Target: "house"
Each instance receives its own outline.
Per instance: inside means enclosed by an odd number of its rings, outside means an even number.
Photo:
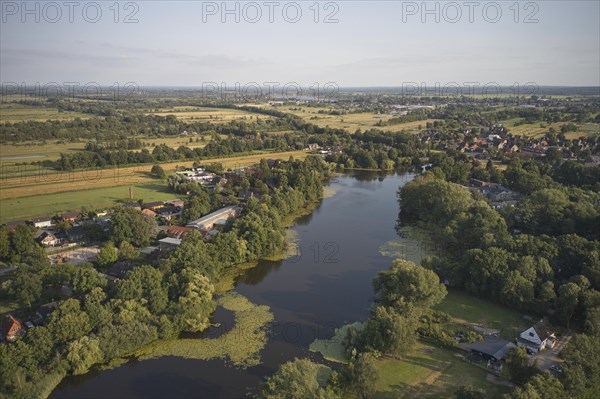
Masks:
[[[309,144],[308,145],[308,150],[317,150],[321,147],[317,144],[315,143],[311,143]]]
[[[171,220],[172,217],[181,215],[182,213],[182,209],[178,207],[171,206],[167,206],[157,210],[157,214],[161,217],[167,220]]]
[[[552,328],[547,318],[544,318],[535,324],[521,333],[518,339],[517,345],[535,352],[543,351],[546,348],[554,348],[556,338]]]
[[[254,193],[255,192],[249,191],[240,191],[237,196],[238,200],[243,201],[247,201],[253,198],[260,200],[262,197],[262,195]]]
[[[143,212],[142,213],[153,218],[157,216],[157,213],[150,209],[145,209],[141,211]]]
[[[471,184],[476,187],[484,187],[489,185],[491,183],[480,180],[472,178],[471,177],[470,182]]]
[[[50,316],[54,311],[58,309],[59,305],[58,301],[51,302],[41,305],[33,317],[32,320],[35,325],[40,325],[44,323]]]
[[[171,206],[183,208],[184,206],[184,201],[180,199],[175,199],[171,200],[168,200],[164,202],[167,205],[171,205]]]
[[[159,241],[159,248],[162,250],[168,250],[176,248],[181,244],[182,240],[180,239],[169,237],[167,237],[160,240]]]
[[[481,194],[490,200],[494,202],[513,201],[519,199],[520,195],[516,192],[509,189],[499,184],[489,184],[489,185],[481,189]]]
[[[106,275],[114,282],[125,277],[128,272],[134,268],[134,264],[130,262],[126,261],[119,261],[112,265]]]
[[[44,218],[39,218],[32,220],[33,226],[37,228],[49,227],[52,226],[52,218],[48,217],[42,217]]]
[[[584,165],[588,167],[591,167],[600,166],[600,156],[596,155],[593,155],[586,158],[585,161]]]
[[[159,201],[157,202],[155,202],[145,203],[143,207],[145,208],[143,209],[149,209],[155,211],[164,207],[164,203]]]
[[[36,243],[37,242],[42,245],[47,246],[55,246],[59,244],[60,243],[60,239],[59,239],[52,233],[47,231],[43,231],[36,239]]]
[[[125,203],[123,206],[123,208],[133,208],[141,211],[142,208],[141,207],[139,203],[135,202],[128,202],[130,203]]]
[[[457,346],[463,350],[479,356],[488,362],[487,366],[501,371],[503,361],[508,351],[516,345],[511,342],[498,337],[490,335],[485,337],[484,340],[472,343],[461,343]]]
[[[19,337],[25,334],[26,331],[22,323],[11,315],[7,315],[2,322],[2,330],[1,328],[2,335],[2,339],[9,341],[13,341]]]
[[[230,217],[235,217],[239,215],[240,209],[236,206],[228,206],[212,213],[204,216],[187,224],[187,227],[195,228],[204,232],[207,232],[211,230],[217,225],[226,223]]]
[[[112,265],[106,274],[111,277],[113,282],[118,280],[124,278],[127,273],[135,267],[133,263],[124,261],[119,261]]]
[[[78,242],[82,241],[85,237],[85,229],[81,226],[77,225],[79,226],[74,226],[66,230],[66,235],[69,241],[72,242]]]
[[[195,229],[189,227],[175,226],[170,226],[166,231],[167,236],[173,238],[182,239],[191,231]]]
[[[269,168],[270,169],[278,167],[281,165],[281,160],[277,159],[267,159],[267,164]]]
[[[75,222],[81,215],[79,212],[65,212],[67,213],[63,213],[61,217],[63,221]]]

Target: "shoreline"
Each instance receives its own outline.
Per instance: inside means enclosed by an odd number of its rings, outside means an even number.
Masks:
[[[218,281],[214,284],[215,288],[215,295],[228,295],[229,292],[235,295],[240,295],[235,292],[235,281],[244,272],[257,266],[260,261],[266,260],[271,261],[284,260],[288,257],[294,255],[289,253],[288,246],[292,243],[288,240],[294,239],[295,235],[289,233],[297,220],[312,213],[323,200],[336,194],[334,190],[325,191],[327,186],[324,186],[324,191],[320,198],[311,202],[282,218],[282,223],[286,233],[286,244],[283,250],[269,258],[263,258],[248,262],[236,264],[224,270]],[[106,371],[114,369],[131,362],[147,360],[164,356],[177,356],[177,354],[163,354],[159,356],[154,356],[150,355],[152,349],[164,345],[175,342],[182,338],[168,339],[159,339],[141,347],[126,355],[108,360],[93,366],[85,373],[79,376],[84,376],[94,370]],[[73,376],[65,372],[55,373],[61,377],[55,381],[49,378],[47,385],[40,384],[37,398],[42,399],[47,399],[58,386],[62,382],[67,378]],[[233,327],[234,329],[237,323],[237,319]],[[55,375],[49,374],[48,377]],[[205,329],[199,332],[207,331]],[[217,356],[217,358],[225,356]]]

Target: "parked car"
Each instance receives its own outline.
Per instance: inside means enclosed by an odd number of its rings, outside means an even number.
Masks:
[[[555,372],[558,373],[562,373],[562,369],[556,365],[551,365],[550,368],[550,370]]]

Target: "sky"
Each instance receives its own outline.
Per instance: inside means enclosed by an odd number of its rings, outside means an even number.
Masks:
[[[118,2],[113,1],[27,2],[1,0],[0,79],[4,85],[14,82],[39,83],[121,85],[132,82],[140,86],[206,86],[210,84],[280,86],[297,84],[303,87],[333,83],[341,87],[400,86],[415,83],[429,86],[455,83],[473,86],[495,84],[505,85],[600,86],[600,1],[476,1],[436,2],[376,1],[258,1],[254,2],[148,1]]]

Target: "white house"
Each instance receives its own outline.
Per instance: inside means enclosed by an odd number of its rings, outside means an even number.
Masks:
[[[50,218],[38,218],[40,219],[35,219],[31,222],[33,222],[33,226],[37,228],[49,227],[52,226],[52,219]]]
[[[554,347],[556,337],[547,319],[544,318],[521,333],[518,340],[517,345],[536,352],[541,351],[546,348],[550,348]]]

